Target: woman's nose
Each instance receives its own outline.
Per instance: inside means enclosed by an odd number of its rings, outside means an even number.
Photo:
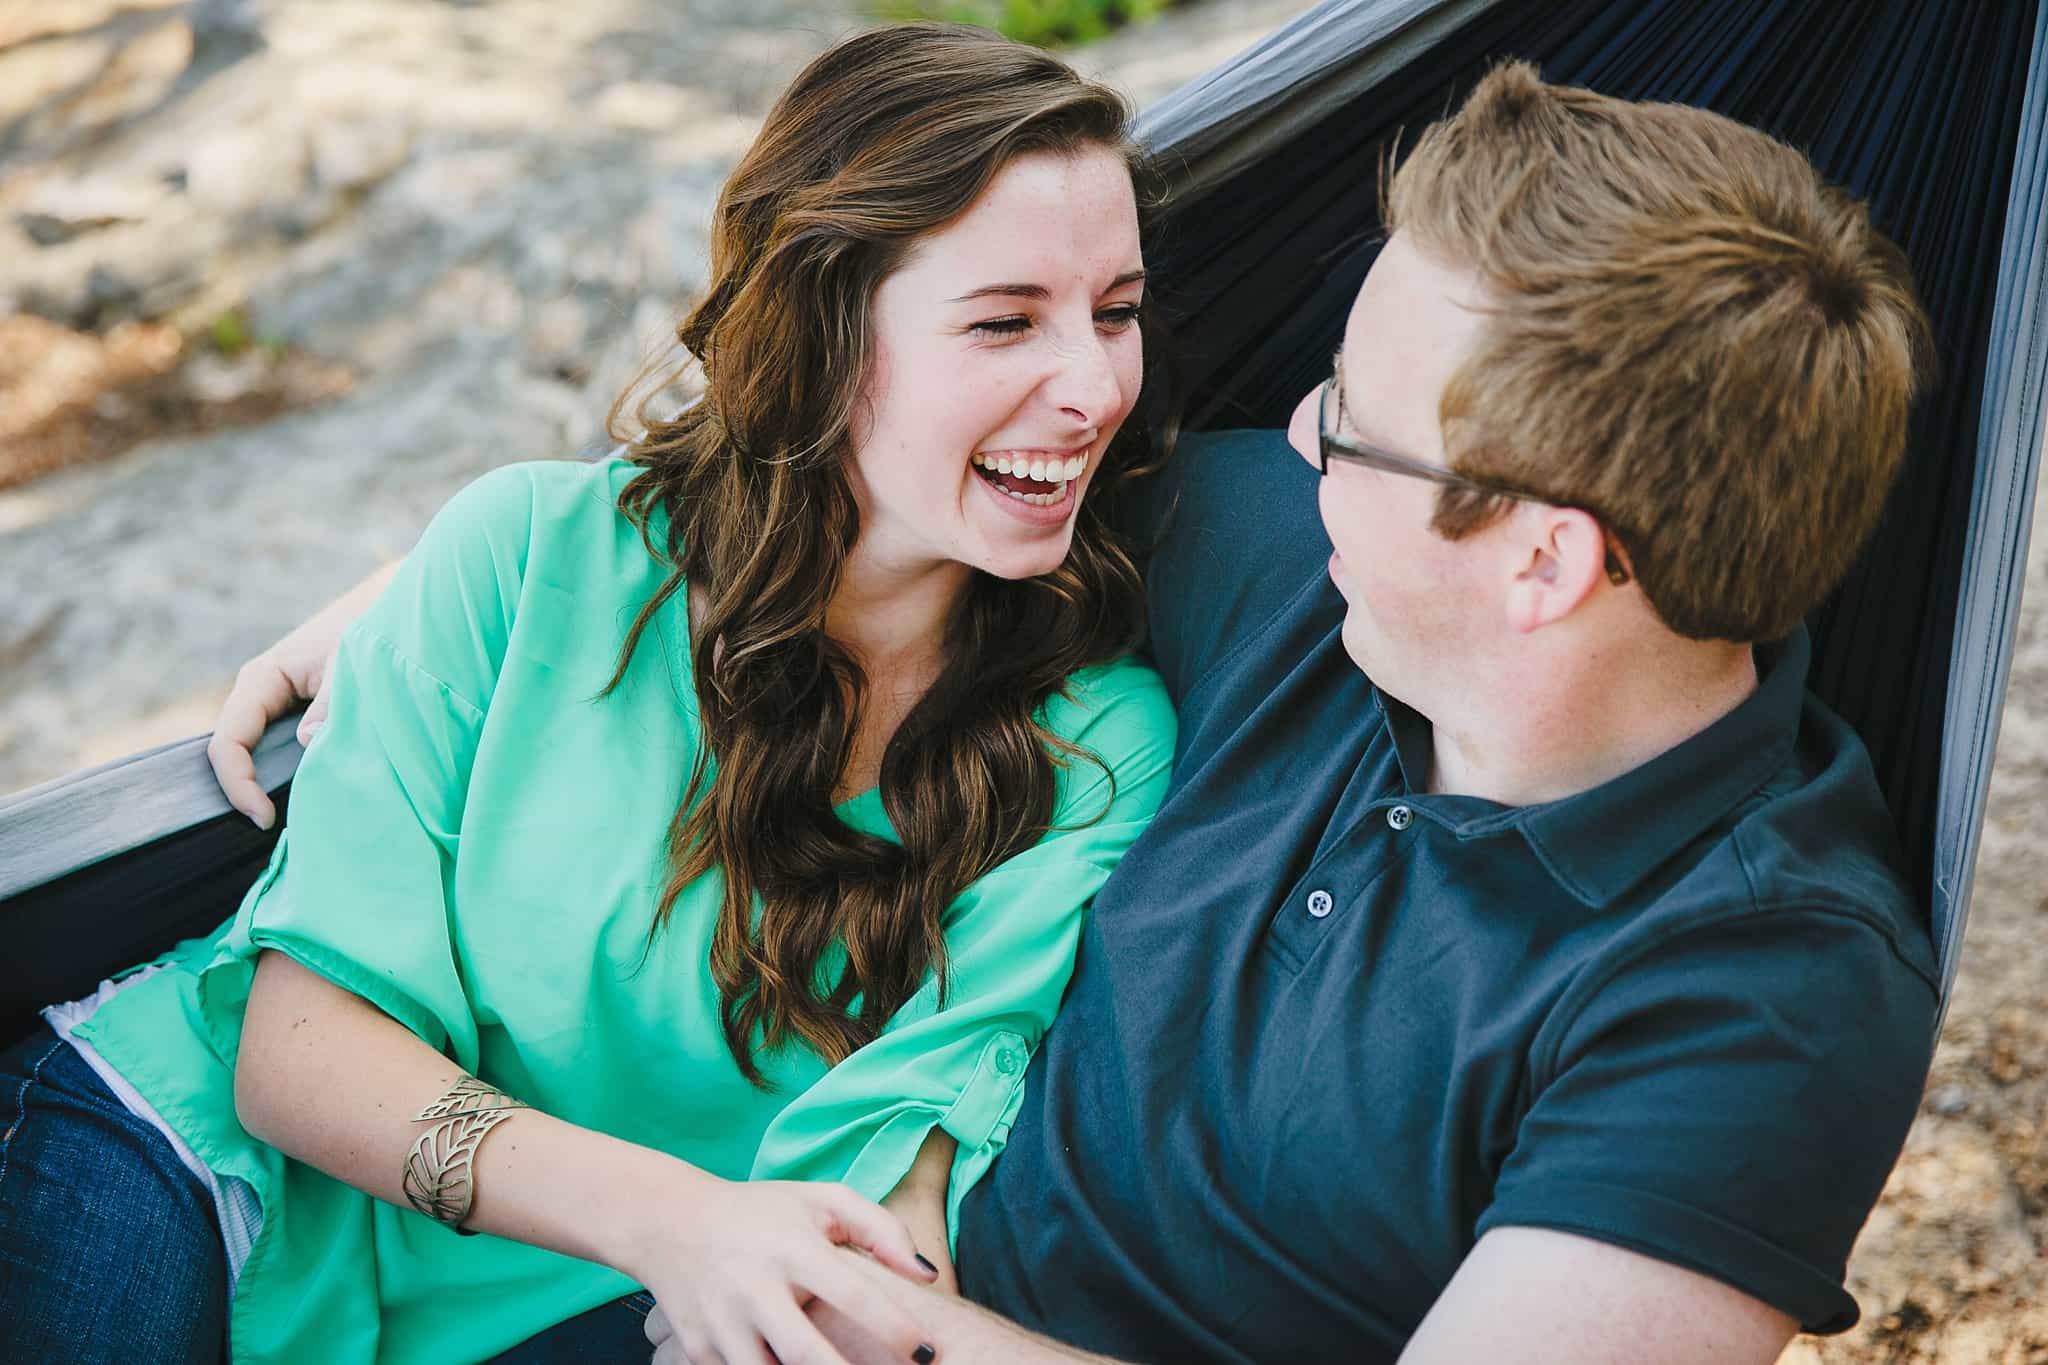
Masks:
[[[1057,405],[1087,426],[1104,426],[1119,416],[1126,400],[1111,357],[1100,339],[1090,336],[1063,353],[1060,367],[1051,384],[1050,396]]]

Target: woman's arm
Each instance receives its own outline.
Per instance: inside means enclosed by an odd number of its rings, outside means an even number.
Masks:
[[[578,1127],[529,1108],[518,1108],[485,1134],[472,1159],[473,1201],[461,1225],[605,1264],[649,1288],[672,1320],[690,1324],[734,1360],[760,1336],[783,1358],[842,1362],[802,1315],[807,1302],[824,1299],[856,1317],[900,1358],[914,1358],[924,1338],[910,1314],[874,1295],[849,1268],[837,1245],[857,1245],[897,1272],[926,1281],[903,1225],[842,1186],[728,1182],[660,1152]],[[448,1092],[464,1073],[412,1032],[360,998],[276,951],[262,953],[250,992],[236,1071],[236,1113],[253,1136],[375,1197],[406,1207],[405,1172],[416,1143],[438,1125],[413,1117]]]
[[[402,1174],[414,1144],[435,1125],[412,1119],[465,1075],[460,1068],[368,1002],[278,952],[262,953],[250,992],[235,1079],[237,1115],[252,1135],[378,1198],[406,1208]],[[673,1217],[705,1197],[716,1179],[677,1159],[562,1122],[536,1110],[520,1109],[485,1137],[474,1159],[475,1202],[464,1225],[594,1261],[636,1276],[653,1260],[661,1229],[649,1215],[656,1207]]]

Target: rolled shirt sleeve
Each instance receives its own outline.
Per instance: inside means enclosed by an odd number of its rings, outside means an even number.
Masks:
[[[1086,907],[1115,864],[1151,818],[1165,795],[1175,738],[1173,712],[1156,673],[1129,660],[1076,678],[1070,699],[1056,699],[1047,709],[1050,728],[1101,758],[1103,767],[1079,757],[1063,768],[1052,830],[1042,841],[992,870],[956,897],[945,918],[950,978],[943,1008],[934,977],[892,1018],[878,1038],[836,1066],[781,1111],[764,1135],[753,1169],[754,1178],[841,1180],[869,1199],[881,1200],[900,1182],[932,1128],[941,1127],[958,1142],[947,1200],[948,1243],[956,1239],[959,1202],[1000,1153],[1021,1102],[1024,1073],[1065,992]]]
[[[1586,989],[1579,1007],[1532,1063],[1539,1089],[1478,1228],[1533,1225],[1593,1237],[1712,1276],[1788,1313],[1808,1332],[1838,1331],[1854,1322],[1858,1309],[1841,1284],[1850,1249],[1902,1147],[1930,1059],[1935,994],[1931,982],[1899,954],[1883,926],[1847,910],[1770,908],[1673,935]]]
[[[287,826],[267,867],[223,937],[201,983],[211,1018],[238,1024],[255,957],[263,949],[277,950],[369,1001],[472,1072],[478,1066],[476,1022],[457,965],[450,924],[453,879],[468,783],[490,695],[509,638],[529,529],[532,487],[528,471],[516,466],[495,471],[464,489],[438,514],[383,595],[343,636],[333,668],[329,718],[308,749],[292,784]]]

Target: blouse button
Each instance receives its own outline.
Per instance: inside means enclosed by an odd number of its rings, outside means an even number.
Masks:
[[[1014,1048],[1005,1046],[997,1052],[995,1062],[997,1070],[1003,1075],[1016,1075],[1022,1068],[1022,1055]]]
[[[1333,897],[1325,890],[1318,888],[1309,894],[1306,904],[1307,911],[1312,917],[1320,919],[1326,917],[1332,912],[1334,905]]]
[[[1397,832],[1405,830],[1411,825],[1413,818],[1413,811],[1405,805],[1397,805],[1388,809],[1386,818],[1390,828]]]

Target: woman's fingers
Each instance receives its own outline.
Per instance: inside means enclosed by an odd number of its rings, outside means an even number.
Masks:
[[[827,1303],[874,1338],[896,1358],[905,1360],[932,1359],[927,1337],[913,1315],[888,1297],[886,1292],[862,1277],[856,1258],[842,1251],[830,1250],[807,1260],[800,1287],[812,1296]]]
[[[253,750],[270,721],[286,713],[299,698],[284,672],[260,656],[243,666],[219,714],[207,748],[208,759],[230,804],[265,830],[275,822],[275,807],[256,779]]]
[[[919,1256],[915,1242],[908,1228],[900,1218],[857,1194],[845,1185],[820,1187],[839,1226],[837,1239],[865,1249],[885,1266],[920,1283],[931,1283],[936,1274]]]

